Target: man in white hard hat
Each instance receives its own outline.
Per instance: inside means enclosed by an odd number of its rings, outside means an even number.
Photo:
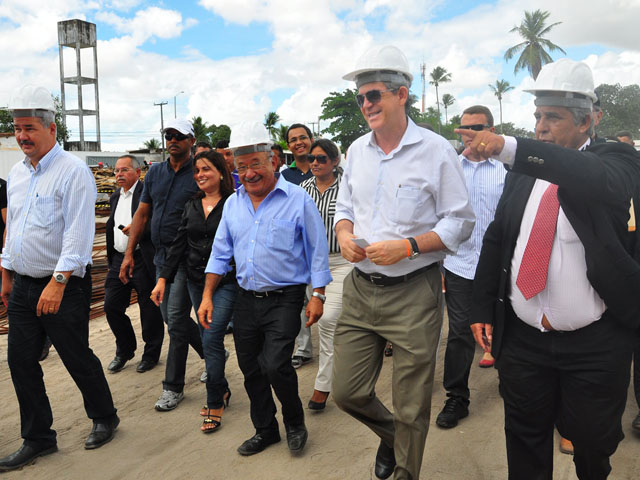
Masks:
[[[343,78],[355,81],[359,92],[356,99],[372,131],[357,140],[351,145],[336,205],[335,228],[342,255],[356,267],[344,280],[343,309],[335,330],[334,345],[334,398],[338,406],[373,430],[381,438],[376,458],[375,474],[380,478],[388,478],[395,471],[395,479],[418,479],[428,429],[436,353],[442,321],[441,309],[443,300],[438,264],[448,252],[455,252],[473,230],[474,216],[468,198],[463,174],[455,151],[443,137],[415,125],[405,113],[412,78],[406,57],[395,46],[373,47],[361,57],[355,70]],[[393,415],[376,396],[375,389],[387,340],[393,343]]]
[[[163,132],[170,158],[165,162],[152,165],[145,176],[144,187],[139,204],[131,223],[129,239],[120,270],[120,280],[126,284],[134,275],[136,247],[142,239],[148,222],[150,222],[151,239],[156,250],[154,258],[156,281],[163,267],[167,250],[176,236],[185,204],[198,189],[193,176],[193,164],[191,156],[191,149],[195,142],[193,126],[187,119],[171,119],[166,125]],[[161,396],[154,405],[155,410],[164,412],[175,409],[184,397],[185,368],[190,344],[200,357],[204,358],[200,333],[198,326],[190,317],[192,307],[187,288],[187,276],[186,265],[181,265],[172,284],[167,284],[160,308],[164,320],[167,324],[170,342]]]
[[[201,323],[206,329],[211,321],[212,296],[221,278],[230,269],[229,262],[235,259],[239,291],[234,312],[234,338],[238,363],[244,375],[244,384],[250,400],[250,415],[257,433],[238,448],[240,454],[246,456],[255,454],[281,440],[271,387],[281,402],[288,446],[292,454],[303,451],[308,435],[298,389],[297,375],[290,361],[295,339],[300,329],[300,316],[307,284],[313,284],[313,293],[306,309],[308,327],[321,317],[325,298],[324,287],[331,282],[328,261],[328,245],[322,220],[313,201],[303,189],[275,175],[275,164],[266,130],[261,123],[241,125],[232,131],[231,145],[234,149],[235,163],[242,186],[227,200],[206,270],[206,281],[201,305],[197,313]]]
[[[476,341],[496,357],[504,406],[509,479],[552,479],[554,424],[562,436],[573,442],[576,472],[579,479],[605,479],[611,470],[609,459],[623,438],[621,419],[626,402],[635,332],[640,326],[640,250],[631,227],[638,221],[629,215],[633,196],[638,203],[640,165],[631,146],[618,143],[591,144],[592,104],[595,99],[591,69],[583,63],[565,59],[543,66],[531,92],[535,95],[536,140],[499,136],[489,132],[471,132],[474,138],[467,149],[474,154],[498,159],[510,168],[494,221],[487,230],[474,282],[472,328]]]
[[[91,258],[95,228],[94,207],[96,196],[96,188],[92,173],[84,162],[63,150],[56,141],[55,108],[50,94],[45,88],[28,85],[19,89],[13,96],[10,107],[12,112],[16,139],[26,158],[13,167],[8,178],[8,205],[6,239],[2,255],[2,300],[7,305],[10,324],[8,339],[8,362],[20,408],[23,445],[14,453],[0,460],[0,471],[14,470],[31,463],[38,457],[57,451],[56,432],[52,428],[53,417],[43,380],[43,373],[38,361],[47,335],[82,394],[87,415],[93,420],[94,426],[85,444],[86,449],[98,448],[112,439],[119,422],[108,385],[100,362],[88,345],[88,328],[91,292]]]

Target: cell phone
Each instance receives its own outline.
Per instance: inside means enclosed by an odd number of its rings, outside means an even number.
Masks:
[[[365,239],[361,238],[355,238],[351,240],[361,248],[364,249],[369,246],[369,244]]]
[[[126,227],[124,225],[120,224],[117,228],[121,230],[122,230]]]

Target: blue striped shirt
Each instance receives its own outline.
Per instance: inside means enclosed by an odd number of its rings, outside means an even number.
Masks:
[[[493,220],[498,202],[502,194],[505,178],[507,171],[501,163],[495,159],[479,162],[472,162],[461,155],[460,160],[471,204],[476,218],[476,222],[470,238],[460,245],[456,254],[452,255],[447,255],[444,261],[444,268],[464,278],[473,279],[481,250],[483,238],[487,228]]]
[[[242,186],[227,199],[214,241],[210,257],[205,272],[223,275],[230,270],[229,263],[232,257],[235,259],[238,285],[245,290],[268,291],[291,285],[311,283],[314,288],[325,286],[332,281],[328,263],[328,246],[325,228],[317,208],[310,196],[300,186],[289,183],[280,175],[274,188],[254,211],[250,197]]]
[[[91,259],[95,229],[95,215],[96,185],[92,174],[87,165],[78,158],[65,151],[56,143],[34,168],[28,158],[14,165],[8,177],[7,184],[8,205],[7,212],[7,230],[5,244],[2,255],[2,266],[23,275],[40,278],[52,275],[54,271],[72,271],[72,275],[84,277],[86,265],[91,264]]]

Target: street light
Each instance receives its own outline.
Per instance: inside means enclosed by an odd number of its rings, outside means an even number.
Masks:
[[[184,91],[181,91],[174,95],[174,118],[177,118],[176,109],[176,97],[180,94],[184,93]]]

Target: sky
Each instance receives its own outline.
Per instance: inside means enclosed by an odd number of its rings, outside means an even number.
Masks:
[[[439,94],[451,93],[456,100],[447,114],[454,115],[474,104],[488,105],[499,122],[498,101],[487,85],[503,78],[516,88],[503,98],[503,120],[533,130],[533,96],[523,91],[533,85],[527,71],[514,75],[515,60],[504,62],[504,51],[522,40],[509,30],[521,21],[525,10],[537,8],[551,12],[549,22],[562,22],[546,37],[566,50],[568,58],[585,62],[593,69],[595,84],[640,84],[639,0],[538,0],[534,6],[526,0],[471,1],[417,0],[174,0],[156,1],[134,0],[0,0],[0,43],[6,46],[0,66],[0,107],[7,106],[14,90],[27,83],[45,86],[55,95],[60,95],[60,67],[56,22],[76,18],[97,24],[100,119],[103,151],[120,151],[139,148],[150,138],[160,139],[160,108],[153,103],[168,102],[163,108],[165,120],[174,116],[174,99],[178,118],[202,117],[207,123],[233,126],[245,121],[262,121],[268,112],[276,111],[284,124],[317,122],[324,97],[354,86],[341,77],[353,69],[358,58],[372,45],[394,44],[406,54],[414,76],[411,92],[421,97],[420,64],[425,63],[427,74],[437,65],[452,73],[452,82],[439,86]],[[75,75],[75,52],[64,48],[65,76]],[[82,56],[83,75],[93,76],[92,54],[88,48]],[[84,108],[93,108],[92,86],[84,86]],[[426,84],[426,106],[436,106],[435,89]],[[74,86],[65,87],[69,109],[77,97]],[[85,125],[88,141],[95,137],[95,125],[90,119]],[[68,117],[73,140],[77,139],[78,126]],[[553,59],[566,56],[560,52],[554,52]],[[320,129],[329,124],[321,120]]]

